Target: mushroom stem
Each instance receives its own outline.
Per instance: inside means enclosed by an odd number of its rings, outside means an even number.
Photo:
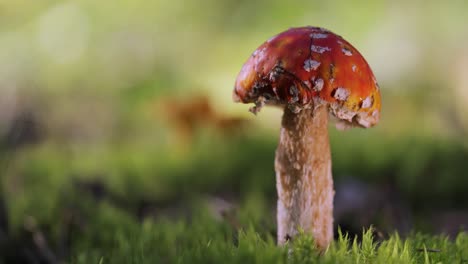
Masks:
[[[276,180],[278,195],[277,213],[278,231],[278,244],[283,244],[297,234],[301,230],[312,235],[318,248],[325,250],[333,238],[333,200],[334,194],[331,167],[331,158],[328,131],[328,111],[326,105],[321,105],[313,109],[303,109],[299,113],[295,113],[286,106],[283,115],[281,132],[275,160]]]

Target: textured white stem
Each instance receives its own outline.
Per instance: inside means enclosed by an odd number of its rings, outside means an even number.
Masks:
[[[325,249],[333,239],[333,200],[334,194],[331,170],[331,160],[328,131],[328,113],[326,105],[322,105],[314,109],[305,109],[296,114],[286,107],[283,115],[280,139],[276,154],[275,164],[278,199],[277,219],[278,225],[278,244],[283,244],[289,239],[294,237],[300,228],[313,236],[317,245],[321,249]]]

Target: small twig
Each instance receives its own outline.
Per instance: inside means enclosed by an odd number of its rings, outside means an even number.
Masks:
[[[25,219],[24,225],[24,229],[30,232],[33,244],[37,252],[47,263],[54,264],[59,263],[59,262],[53,251],[50,248],[46,238],[43,232],[39,228],[36,221],[33,217],[29,217]]]
[[[419,248],[415,250],[418,252],[422,252],[426,251],[432,253],[440,253],[441,251],[440,249],[436,249],[424,248]]]

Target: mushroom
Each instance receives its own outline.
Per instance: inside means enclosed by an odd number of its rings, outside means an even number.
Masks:
[[[349,43],[340,36],[322,28],[308,26],[289,29],[271,38],[256,49],[243,66],[236,80],[233,96],[234,102],[255,103],[250,111],[257,115],[263,105],[276,105],[284,108],[280,137],[275,159],[276,183],[278,196],[277,209],[277,234],[278,244],[282,245],[292,238],[301,230],[312,235],[317,247],[322,250],[326,249],[333,238],[333,199],[334,195],[328,129],[329,115],[337,119],[336,127],[340,129],[354,127],[368,128],[378,123],[380,114],[381,100],[379,88],[371,69],[361,54]]]

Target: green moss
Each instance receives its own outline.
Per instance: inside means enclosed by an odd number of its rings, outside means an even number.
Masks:
[[[25,220],[32,217],[43,230],[52,248],[60,247],[65,233],[70,241],[66,260],[72,263],[439,263],[459,263],[468,260],[468,235],[462,232],[454,241],[442,236],[433,236],[416,233],[402,239],[397,233],[377,242],[369,230],[357,239],[343,233],[322,255],[312,247],[313,239],[306,235],[299,236],[285,248],[277,247],[275,241],[275,220],[274,209],[276,195],[273,165],[276,138],[263,135],[234,137],[230,142],[206,133],[195,141],[191,151],[180,155],[173,155],[173,148],[157,148],[158,145],[144,144],[145,139],[104,146],[80,147],[71,152],[56,144],[46,143],[18,152],[11,164],[6,183],[12,227],[14,236],[20,235]],[[464,193],[466,177],[461,177],[461,172],[466,171],[468,152],[463,147],[452,142],[432,141],[428,139],[407,137],[404,144],[359,133],[346,134],[346,140],[332,135],[334,174],[336,181],[347,175],[373,184],[390,180],[413,207],[423,211],[428,208],[420,205],[445,207],[455,201],[463,208],[467,203]],[[224,197],[232,202],[232,210],[225,215],[213,211],[211,197]],[[80,187],[76,182],[87,182],[98,184],[98,191]],[[143,203],[148,203],[151,213],[141,213]],[[414,219],[418,231],[425,225],[420,219]],[[71,225],[68,219],[71,214],[73,219]],[[433,184],[427,184],[429,176]]]

